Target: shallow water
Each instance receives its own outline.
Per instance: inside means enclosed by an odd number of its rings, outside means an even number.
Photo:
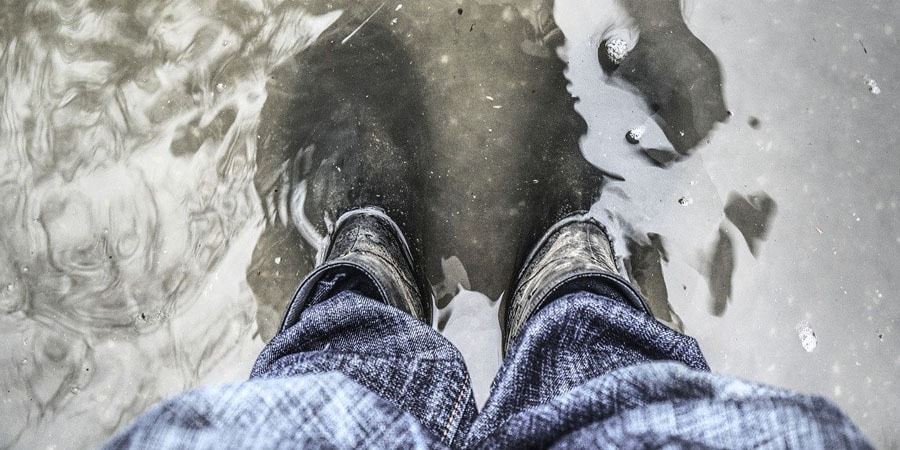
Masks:
[[[623,270],[636,280],[661,320],[698,338],[714,370],[825,395],[843,407],[877,446],[897,446],[898,318],[898,169],[891,150],[897,146],[898,11],[888,2],[844,8],[787,1],[694,3],[559,0],[553,22],[548,5],[461,2],[457,5],[365,2],[338,5],[269,1],[23,2],[5,4],[0,21],[2,119],[0,265],[5,400],[0,407],[0,446],[94,446],[154,402],[195,385],[244,378],[258,350],[273,332],[288,296],[313,259],[312,242],[325,230],[324,205],[341,201],[328,192],[360,178],[316,175],[327,162],[354,171],[348,148],[380,150],[384,167],[407,191],[393,201],[422,212],[400,218],[420,236],[413,241],[438,298],[435,322],[466,354],[480,400],[499,360],[498,299],[532,238],[566,210],[588,207],[610,227]],[[616,37],[631,51],[619,67],[601,67],[597,48]],[[639,126],[645,130],[638,145],[624,137]]]

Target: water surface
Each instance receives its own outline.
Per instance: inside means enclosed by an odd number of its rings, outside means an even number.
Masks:
[[[814,5],[806,2],[718,3],[560,0],[554,8],[547,2],[281,2],[175,0],[122,2],[48,1],[6,3],[0,15],[1,104],[0,199],[0,329],[6,399],[0,407],[0,446],[93,447],[162,397],[202,384],[245,378],[258,350],[275,330],[284,304],[313,259],[315,241],[326,230],[335,189],[360,179],[322,169],[380,162],[406,189],[390,201],[409,207],[403,220],[437,298],[436,325],[464,350],[481,400],[499,357],[498,304],[524,252],[547,225],[569,210],[588,208],[610,227],[622,269],[639,285],[659,319],[698,338],[714,370],[827,396],[847,411],[877,446],[896,446],[898,347],[898,224],[897,114],[898,14],[890,2]],[[622,40],[629,56],[613,66],[603,52],[612,39]],[[639,143],[625,136],[642,128]]]

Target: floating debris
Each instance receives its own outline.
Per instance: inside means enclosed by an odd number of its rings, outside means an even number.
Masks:
[[[606,47],[607,56],[612,64],[618,65],[622,63],[627,56],[628,52],[628,46],[625,40],[618,38],[614,38],[607,41]]]
[[[815,334],[812,329],[809,325],[807,321],[801,321],[796,327],[801,344],[805,351],[810,352],[814,350],[817,345],[817,339]]]
[[[870,92],[876,95],[880,94],[882,92],[874,79],[872,79],[868,74],[864,76],[865,82],[868,87]]]
[[[345,45],[347,42],[351,38],[365,25],[381,10],[385,4],[385,2],[382,2],[367,18],[348,35],[341,41],[341,45]]]
[[[642,125],[632,129],[627,132],[626,137],[627,141],[632,144],[637,144],[643,136],[646,131],[646,127]]]

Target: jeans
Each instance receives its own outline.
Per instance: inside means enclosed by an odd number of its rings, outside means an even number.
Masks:
[[[870,448],[858,429],[828,400],[711,373],[695,340],[665,327],[609,289],[576,290],[554,298],[533,316],[512,343],[482,412],[477,411],[466,369],[460,353],[442,336],[422,321],[374,299],[339,276],[320,282],[308,306],[295,324],[282,329],[262,351],[247,382],[199,388],[158,404],[106,444],[109,448],[210,447],[222,448],[337,447],[417,448],[468,447],[602,447],[606,448],[683,447],[747,448],[752,447]]]

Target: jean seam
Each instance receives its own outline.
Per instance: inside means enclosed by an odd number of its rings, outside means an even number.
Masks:
[[[454,406],[444,425],[441,437],[441,441],[447,442],[447,436],[451,429],[462,404],[464,395],[470,389],[470,382],[466,380],[460,390],[454,403]]]

